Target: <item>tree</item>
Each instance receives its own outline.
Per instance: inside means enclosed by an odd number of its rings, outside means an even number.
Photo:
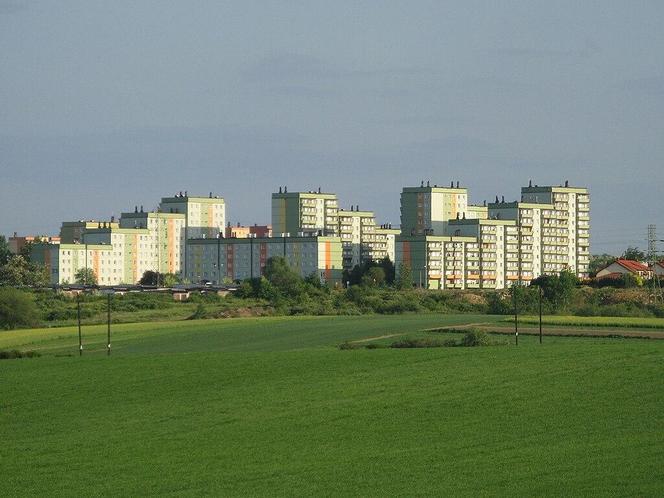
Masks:
[[[81,268],[75,272],[75,283],[81,285],[88,285],[97,286],[97,277],[93,269],[89,268]]]
[[[299,296],[303,290],[303,280],[300,275],[290,268],[286,260],[282,257],[272,257],[267,260],[264,274],[266,279],[279,292],[286,296],[292,297]]]
[[[397,277],[395,283],[396,288],[400,290],[411,289],[413,284],[412,279],[412,272],[410,266],[403,263],[399,265],[399,272]]]
[[[13,329],[19,327],[27,327],[36,325],[38,321],[38,309],[31,294],[12,288],[0,288],[0,328],[9,329]]]
[[[386,278],[385,274],[385,270],[381,267],[377,266],[373,266],[368,269],[366,273],[362,278],[362,284],[370,286],[379,286],[384,285]]]
[[[160,285],[166,287],[171,287],[177,284],[178,280],[177,274],[169,273],[161,273],[149,270],[145,271],[139,282],[140,285],[151,286],[156,286]]]
[[[568,304],[579,281],[575,274],[569,271],[563,271],[558,275],[542,275],[531,282],[531,286],[538,286],[542,288],[544,298],[549,302],[554,310],[564,309]]]
[[[638,249],[638,247],[633,247],[629,246],[623,253],[621,257],[623,259],[638,261],[646,261],[646,256],[644,252]]]
[[[0,266],[4,265],[8,262],[12,255],[7,241],[5,236],[0,235]]]
[[[0,267],[0,285],[19,287],[27,286],[32,287],[42,287],[49,285],[49,277],[47,269],[43,265],[31,263],[22,256],[18,255],[10,256],[8,261]]]

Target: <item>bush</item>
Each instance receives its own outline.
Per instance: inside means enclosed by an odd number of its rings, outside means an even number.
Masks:
[[[18,350],[11,350],[9,351],[0,351],[0,360],[5,359],[29,358],[38,357],[42,355],[36,351],[30,351],[22,352]]]
[[[390,345],[391,348],[426,348],[445,347],[449,347],[449,340],[443,341],[433,338],[407,338],[395,342]]]
[[[188,320],[194,320],[207,318],[207,313],[205,307],[202,303],[199,303],[196,308],[196,309],[193,314],[189,317],[188,316]]]
[[[464,336],[461,341],[461,345],[465,347],[472,347],[487,346],[491,344],[489,336],[486,332],[477,329],[473,329],[468,332]]]
[[[348,341],[345,341],[337,347],[341,350],[349,350],[358,349],[360,346],[354,343],[352,343]]]
[[[26,327],[35,326],[38,322],[39,311],[31,294],[11,288],[0,288],[0,328],[9,329],[13,329],[19,327]]]

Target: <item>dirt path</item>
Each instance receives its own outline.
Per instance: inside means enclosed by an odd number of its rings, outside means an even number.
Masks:
[[[489,322],[479,322],[481,323],[476,323],[453,325],[430,328],[418,330],[427,332],[432,331],[438,331],[448,329],[463,329],[473,327],[491,326]],[[399,336],[403,336],[405,334],[402,332],[396,333],[372,337],[351,341],[351,343],[362,343]]]
[[[620,328],[606,327],[574,327],[552,326],[543,325],[542,335],[557,336],[607,337],[645,338],[652,339],[664,339],[664,332],[647,329]],[[514,331],[513,327],[507,327],[482,325],[478,327],[488,332],[513,335]],[[539,335],[539,330],[538,326],[519,326],[518,330],[520,335]]]

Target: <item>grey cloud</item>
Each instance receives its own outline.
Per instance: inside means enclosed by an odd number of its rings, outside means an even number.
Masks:
[[[650,77],[645,77],[627,80],[624,84],[624,88],[628,91],[641,93],[653,96],[664,96],[664,77],[660,76],[652,76]]]

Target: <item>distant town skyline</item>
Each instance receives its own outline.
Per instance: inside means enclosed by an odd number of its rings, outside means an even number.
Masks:
[[[590,189],[592,217],[591,253],[618,252],[632,244],[644,249],[647,224],[656,223],[663,239],[664,125],[664,70],[661,64],[663,3],[657,2],[502,2],[498,5],[475,1],[386,3],[377,6],[355,2],[247,2],[180,4],[169,2],[97,2],[74,0],[60,3],[0,1],[0,38],[3,67],[0,85],[0,234],[57,234],[62,220],[105,219],[146,203],[181,190],[205,196],[210,191],[225,198],[229,222],[270,223],[270,194],[285,184],[293,190],[321,189],[338,194],[341,208],[355,205],[376,212],[378,222],[399,225],[399,195],[403,186],[419,186],[421,179],[444,185],[453,180],[468,188],[471,202],[492,201],[496,195],[515,201],[529,180],[542,185],[583,185]]]

